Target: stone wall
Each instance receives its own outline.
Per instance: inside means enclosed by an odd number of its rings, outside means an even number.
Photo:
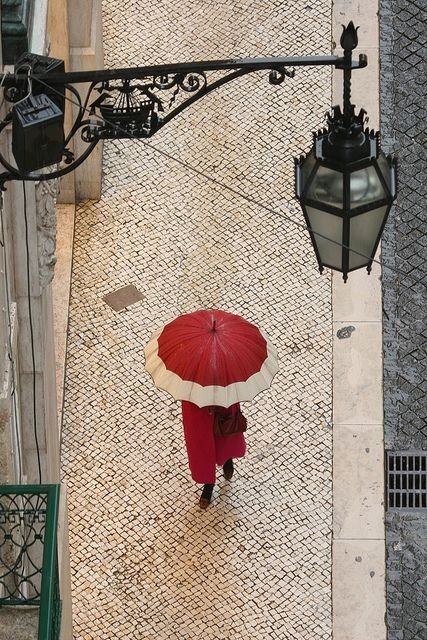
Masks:
[[[34,183],[13,181],[7,183],[0,210],[0,464],[0,483],[15,484],[44,482],[59,483],[59,437],[56,412],[55,366],[52,285],[55,263],[56,225],[55,202],[57,187],[56,181]],[[62,611],[61,640],[70,640],[72,635],[67,526],[65,499],[65,487],[62,487],[58,530]],[[38,611],[35,607],[0,607],[0,639],[30,640],[37,637]],[[48,39],[46,27],[48,0],[37,0],[37,7],[29,32],[30,51],[45,55],[61,36],[56,30],[59,22],[52,21]],[[5,131],[1,137],[0,146],[2,154],[10,161],[11,131]],[[61,8],[67,10],[67,0],[50,0],[50,7]],[[1,105],[0,120],[11,106],[3,101]]]
[[[426,317],[427,295],[427,240],[425,229],[427,184],[426,167],[427,154],[425,129],[427,97],[425,48],[426,40],[427,5],[424,0],[380,0],[381,68],[381,125],[384,149],[398,152],[399,196],[385,231],[382,249],[384,264],[383,286],[384,306],[384,338],[385,432],[386,448],[393,450],[427,450],[426,349],[427,328]],[[425,513],[415,512],[387,513],[388,628],[389,640],[425,639],[427,635],[427,562]]]
[[[37,640],[38,618],[38,607],[20,607],[18,615],[15,607],[2,607],[0,610],[0,630],[2,640]]]

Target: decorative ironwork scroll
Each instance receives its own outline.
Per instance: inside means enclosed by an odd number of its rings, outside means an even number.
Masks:
[[[133,80],[127,78],[119,81],[103,81],[100,86],[91,87],[85,101],[89,106],[91,119],[80,125],[82,129],[82,137],[85,142],[93,142],[102,139],[149,138],[179,113],[205,95],[236,78],[251,72],[254,69],[240,69],[236,71],[229,71],[214,79],[209,79],[207,73],[202,71],[183,73],[166,73]],[[270,71],[269,80],[270,84],[281,84],[286,76],[293,78],[295,72],[284,68]],[[90,97],[95,91],[100,94],[92,103]]]
[[[12,493],[0,496],[0,556],[1,560],[0,573],[0,604],[40,604],[42,567],[43,548],[45,531],[47,499],[47,495],[26,495]]]

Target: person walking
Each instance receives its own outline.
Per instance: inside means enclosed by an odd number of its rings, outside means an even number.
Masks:
[[[223,467],[223,474],[226,480],[231,480],[234,472],[233,458],[239,458],[244,457],[246,450],[245,436],[243,432],[235,433],[228,435],[215,435],[214,430],[214,424],[215,412],[217,411],[224,417],[238,414],[240,410],[240,404],[236,403],[227,408],[221,407],[199,407],[190,401],[182,401],[182,419],[189,466],[192,478],[195,482],[204,485],[199,502],[200,509],[206,509],[210,504],[214,487],[216,483],[216,466]]]
[[[182,403],[182,414],[185,439],[190,470],[194,480],[204,485],[199,506],[205,510],[209,505],[216,480],[216,466],[222,466],[225,479],[230,480],[234,472],[233,459],[244,456],[246,449],[245,437],[246,421],[240,410],[240,402],[253,400],[256,395],[269,387],[279,368],[277,350],[261,329],[240,316],[217,309],[204,309],[181,315],[154,332],[144,349],[145,355],[145,367],[158,387],[165,390]]]

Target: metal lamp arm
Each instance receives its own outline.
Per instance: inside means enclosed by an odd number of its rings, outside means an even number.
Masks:
[[[29,79],[34,93],[47,94],[54,100],[56,93],[63,102],[65,90],[71,91],[77,101],[78,113],[63,145],[66,166],[49,174],[22,173],[10,164],[0,154],[0,162],[8,170],[7,179],[47,180],[60,177],[75,170],[90,154],[100,139],[149,138],[171,120],[202,97],[231,81],[248,74],[264,70],[270,71],[269,84],[281,84],[287,76],[292,78],[295,72],[292,68],[303,66],[330,66],[344,70],[344,116],[350,114],[350,79],[352,70],[365,67],[367,63],[366,55],[360,54],[357,61],[352,61],[352,50],[357,44],[357,31],[351,22],[343,31],[341,42],[345,56],[287,56],[250,58],[153,65],[131,68],[55,73],[21,73],[22,63],[15,74],[6,74],[3,79],[6,98],[15,102],[26,96]],[[74,160],[66,147],[79,130],[88,147],[80,157]],[[73,84],[91,82],[84,102]],[[209,83],[207,72],[223,72],[222,76]],[[90,103],[90,97],[95,89],[101,95]],[[91,121],[84,120],[85,113],[95,116]]]
[[[52,86],[63,86],[67,84],[85,83],[90,82],[98,83],[116,80],[130,80],[143,79],[149,76],[167,76],[178,74],[201,73],[211,71],[223,71],[241,69],[250,72],[277,68],[307,66],[332,66],[343,70],[350,64],[352,69],[367,67],[367,56],[361,53],[358,60],[348,62],[347,56],[278,56],[194,62],[170,64],[150,65],[141,67],[123,68],[108,70],[92,70],[86,71],[29,75],[33,81],[41,80]],[[3,83],[5,87],[16,86],[16,82],[25,82],[28,78],[28,74],[8,74]]]

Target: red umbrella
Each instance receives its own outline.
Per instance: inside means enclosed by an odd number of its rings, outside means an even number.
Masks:
[[[252,400],[255,395],[270,386],[271,381],[278,369],[277,353],[274,347],[259,328],[237,315],[218,310],[202,310],[180,316],[155,333],[145,348],[146,368],[153,378],[156,385],[169,392],[178,400],[189,400],[200,407],[214,405],[227,407],[239,401]]]

